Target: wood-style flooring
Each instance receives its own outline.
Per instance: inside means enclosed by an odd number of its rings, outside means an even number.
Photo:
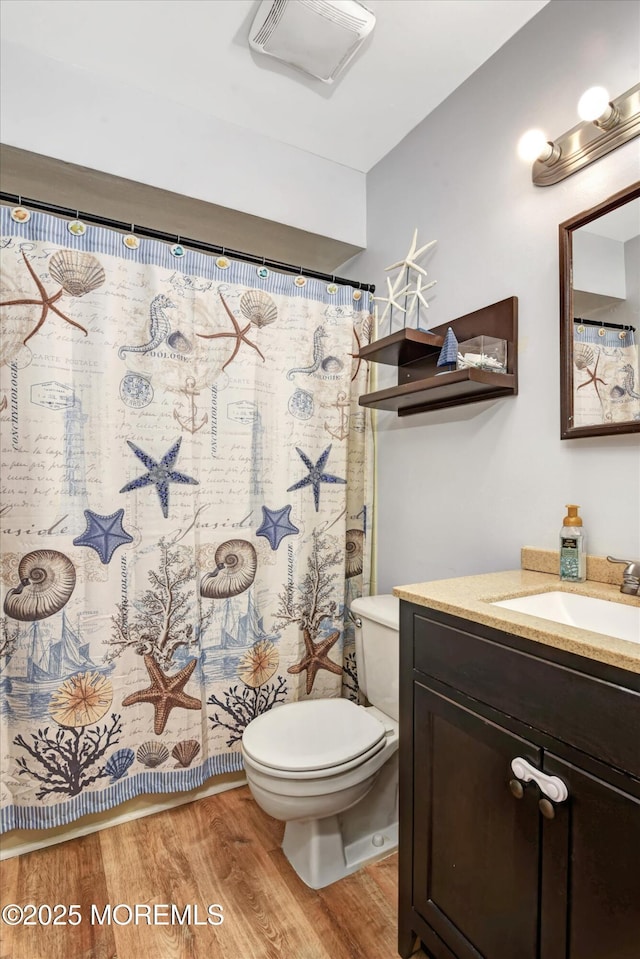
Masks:
[[[244,786],[0,863],[0,897],[2,905],[76,904],[83,919],[76,925],[35,925],[10,927],[0,921],[0,959],[396,959],[397,855],[393,855],[317,892],[306,887],[293,871],[279,848],[284,825],[264,815]],[[134,905],[166,904],[175,904],[181,913],[191,904],[191,924],[169,923],[169,913],[161,910],[157,917],[169,924],[148,925],[142,912],[138,925],[128,920]],[[92,904],[103,917],[105,906],[121,905],[110,924],[92,921]],[[220,925],[207,924],[207,906],[220,903],[224,920]]]

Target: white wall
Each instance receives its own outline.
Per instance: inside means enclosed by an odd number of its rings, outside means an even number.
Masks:
[[[426,260],[430,279],[438,279],[428,321],[434,326],[513,294],[519,298],[519,396],[403,418],[378,412],[378,592],[398,584],[517,567],[522,544],[555,549],[566,502],[581,503],[590,552],[640,559],[640,446],[638,434],[561,441],[559,417],[559,319],[558,224],[639,179],[640,141],[635,140],[559,184],[543,188],[531,185],[530,168],[516,158],[516,140],[529,127],[543,125],[552,138],[576,125],[576,104],[583,90],[603,83],[615,97],[637,83],[640,72],[640,4],[626,0],[553,0],[370,172],[367,183],[368,209],[367,251],[348,263],[349,273],[383,286],[385,266],[403,256],[416,226],[422,243],[437,237],[435,253]],[[389,385],[382,368],[380,385]]]
[[[572,237],[573,289],[601,295],[626,299],[625,258],[625,245],[623,241],[579,229],[574,231]]]
[[[126,63],[122,65],[122,83],[115,83],[108,77],[40,54],[16,43],[1,42],[0,137],[3,143],[227,207],[363,247],[366,236],[365,174],[211,116],[204,116],[172,100],[164,88],[152,93],[127,83]],[[167,70],[167,83],[171,84],[171,69]],[[89,16],[92,4],[85,4]]]

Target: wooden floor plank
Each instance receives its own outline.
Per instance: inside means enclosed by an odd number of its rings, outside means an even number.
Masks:
[[[319,891],[310,890],[297,876],[280,849],[284,825],[266,816],[254,801],[246,786],[0,863],[0,886],[4,903],[53,902],[79,903],[84,921],[75,927],[0,927],[0,959],[396,959],[397,856],[391,856]],[[150,908],[173,903],[184,917],[188,905],[190,923],[148,924],[142,912],[139,923],[125,921],[135,904]],[[92,903],[101,917],[106,907],[122,906],[110,923],[90,922]],[[207,906],[221,904],[224,920],[220,926],[208,923]],[[169,923],[170,913],[160,912],[158,918]]]
[[[30,904],[38,906],[77,905],[83,920],[75,925],[54,925],[49,923],[46,909],[34,920],[34,924],[13,927],[1,926],[1,942],[0,955],[5,959],[43,959],[70,956],[69,949],[72,944],[74,959],[112,959],[116,954],[114,935],[111,928],[98,929],[90,923],[91,904],[106,896],[105,874],[101,854],[99,834],[94,834],[37,851],[25,856],[3,862],[0,877],[3,905],[10,901],[24,907]],[[53,911],[59,921],[70,920],[59,911]],[[17,880],[10,878],[17,865]],[[5,882],[5,876],[9,876],[9,890]]]

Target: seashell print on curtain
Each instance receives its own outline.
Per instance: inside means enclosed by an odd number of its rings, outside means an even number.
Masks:
[[[344,612],[349,600],[369,590],[369,421],[356,400],[366,389],[367,365],[357,354],[371,333],[370,294],[185,250],[178,260],[162,242],[144,239],[127,247],[119,233],[92,225],[74,235],[63,218],[33,212],[28,221],[15,223],[2,207],[0,419],[2,456],[0,678],[1,829],[53,827],[107,809],[139,794],[191,790],[213,775],[241,769],[240,742],[245,725],[262,711],[307,696],[358,696],[353,629]]]

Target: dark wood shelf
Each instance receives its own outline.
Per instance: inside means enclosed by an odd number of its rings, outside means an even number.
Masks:
[[[362,406],[398,412],[400,416],[517,394],[517,297],[510,297],[426,332],[410,329],[403,329],[364,346],[359,352],[360,359],[398,366],[398,385],[361,396],[358,403]],[[437,361],[448,327],[452,328],[459,343],[481,334],[507,341],[507,373],[502,373],[474,368],[438,373]]]
[[[421,380],[417,380],[361,396],[358,403],[363,406],[395,411],[401,416],[515,394],[516,390],[516,377],[512,374],[503,374],[477,369],[463,369],[440,374]]]
[[[409,329],[403,329],[373,342],[362,347],[359,353],[360,358],[370,361],[389,365],[402,366],[421,359],[430,352],[439,352],[444,342],[444,337],[433,333]]]

